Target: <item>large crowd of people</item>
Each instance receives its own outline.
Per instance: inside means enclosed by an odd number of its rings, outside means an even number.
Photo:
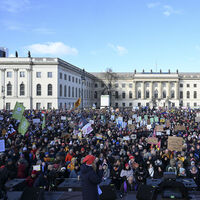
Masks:
[[[90,164],[99,176],[95,178],[97,186],[102,180],[111,179],[112,184],[121,192],[136,191],[140,184],[145,184],[147,178],[162,178],[164,172],[174,172],[179,177],[185,178],[189,177],[194,179],[195,183],[200,186],[200,129],[199,122],[195,121],[200,110],[175,108],[171,109],[151,109],[146,107],[135,109],[95,109],[73,110],[26,110],[23,114],[30,123],[28,130],[25,135],[18,134],[18,129],[19,121],[12,118],[12,111],[0,111],[0,138],[5,140],[5,151],[0,152],[0,173],[1,187],[3,188],[5,181],[17,178],[26,179],[26,185],[29,187],[41,187],[47,190],[56,190],[56,178],[76,178],[80,179],[85,176],[84,171]],[[168,136],[175,136],[183,138],[182,151],[173,151],[168,149]],[[86,123],[90,123],[93,130],[88,134],[83,134],[82,129]],[[147,138],[155,136],[158,140],[158,144],[149,144]],[[46,119],[44,128],[42,128],[43,118],[44,114]],[[157,131],[156,126],[162,126],[163,130]],[[177,130],[176,126],[183,126],[183,129]],[[36,123],[34,119],[39,119]]]

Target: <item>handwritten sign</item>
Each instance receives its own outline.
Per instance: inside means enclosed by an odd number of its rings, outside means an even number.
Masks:
[[[158,142],[158,138],[154,137],[150,137],[146,139],[147,143],[150,144],[156,145]]]
[[[175,126],[175,131],[185,131],[186,129],[184,125],[179,125]]]
[[[156,132],[162,132],[163,130],[163,126],[161,125],[157,125],[155,128]]]
[[[184,138],[180,137],[168,136],[168,149],[172,151],[182,151],[183,139]]]

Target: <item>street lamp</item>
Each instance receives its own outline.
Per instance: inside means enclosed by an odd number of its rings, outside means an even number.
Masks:
[[[1,90],[3,98],[3,108],[5,111],[5,88],[6,87],[2,86],[2,90]]]
[[[82,93],[81,91],[81,97],[82,109],[83,111],[83,105],[84,107],[83,100],[84,97],[83,92],[83,85],[85,82],[85,71],[83,68],[81,78],[82,85],[81,83],[81,89]]]

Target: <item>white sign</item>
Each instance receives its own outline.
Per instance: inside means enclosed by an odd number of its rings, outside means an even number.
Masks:
[[[93,130],[93,128],[92,128],[90,123],[87,123],[82,129],[83,135],[86,135],[92,132]]]
[[[38,171],[42,170],[41,169],[40,165],[33,165],[33,170]]]
[[[130,140],[130,137],[129,136],[125,136],[124,135],[123,140],[126,141]]]
[[[132,120],[128,120],[128,124],[132,124]]]
[[[170,135],[170,130],[166,130],[166,135]]]
[[[5,140],[3,139],[1,140],[0,141],[0,152],[4,152],[5,150]]]
[[[1,122],[4,118],[1,114],[0,117]]]
[[[66,120],[66,116],[61,116],[61,120],[64,121]]]
[[[147,129],[150,130],[151,128],[151,124],[149,124],[148,126],[147,124]]]
[[[94,124],[94,120],[89,120],[90,125],[91,124]]]
[[[101,105],[100,103],[101,107],[109,107],[110,103],[110,100],[109,95],[101,95]]]
[[[33,120],[33,124],[35,124],[40,123],[40,119],[38,118],[34,119]]]
[[[115,119],[115,115],[111,115],[111,120],[114,121]]]

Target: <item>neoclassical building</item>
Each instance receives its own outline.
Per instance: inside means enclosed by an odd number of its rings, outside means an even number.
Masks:
[[[0,84],[1,88],[0,99],[0,109],[4,108],[9,109],[13,109],[15,105],[16,101],[20,102],[28,109],[32,108],[35,109],[68,108],[72,107],[79,97],[82,97],[83,101],[83,107],[91,107],[93,104],[93,88],[95,77],[91,74],[86,72],[81,69],[62,60],[58,58],[0,58]]]
[[[116,107],[134,107],[139,106],[176,107],[180,106],[193,108],[196,107],[200,107],[200,94],[199,90],[200,86],[200,73],[193,73],[165,72],[156,73],[152,71],[148,72],[131,72],[117,73],[113,72],[97,73],[89,73],[65,61],[58,58],[30,58],[0,58],[0,85],[1,89],[0,96],[0,108],[13,109],[16,102],[17,101],[21,103],[28,109],[32,108],[34,109],[67,108],[72,108],[74,104],[79,97],[83,99],[81,107],[92,107],[93,104],[100,108],[100,99],[101,95],[108,94],[110,95],[111,106]]]

